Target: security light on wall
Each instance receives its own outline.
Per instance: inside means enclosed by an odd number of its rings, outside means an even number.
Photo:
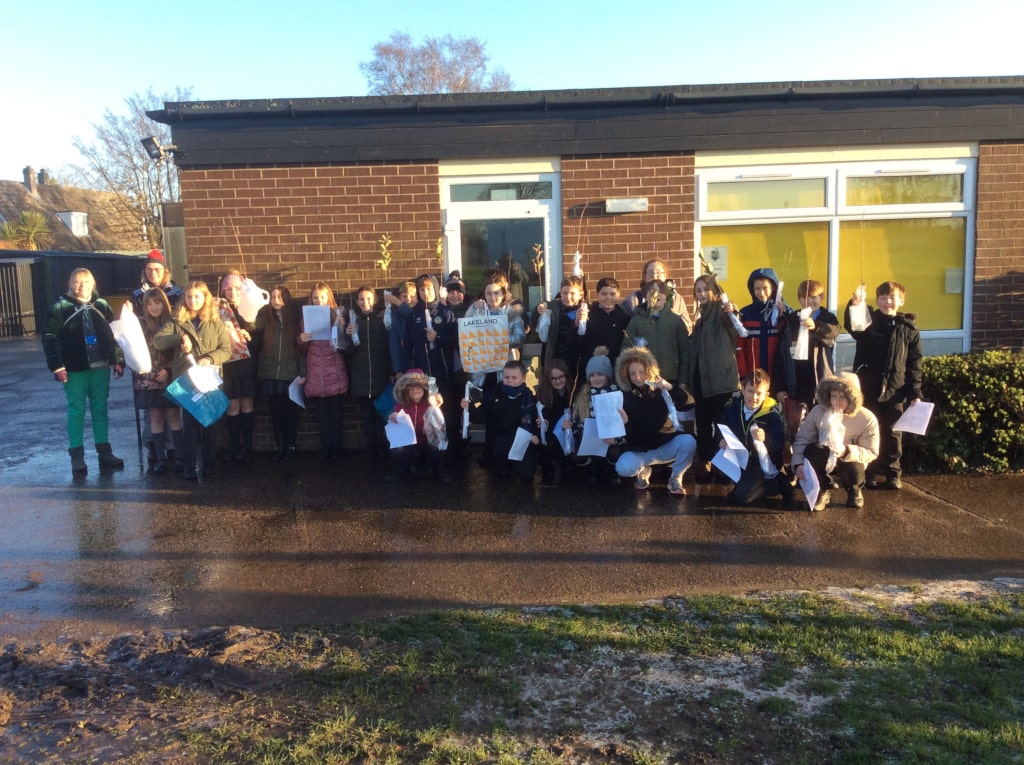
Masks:
[[[175,151],[178,148],[173,144],[165,146],[161,145],[154,136],[141,139],[141,142],[149,157],[158,163],[163,162],[167,157],[167,153]]]

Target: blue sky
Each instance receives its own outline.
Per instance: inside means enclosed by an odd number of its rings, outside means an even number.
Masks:
[[[1020,6],[1016,0],[862,0],[856,3],[656,0],[642,2],[554,0],[501,3],[457,0],[393,1],[316,0],[225,2],[220,0],[137,3],[109,0],[99,4],[54,0],[41,3],[7,2],[3,11],[5,78],[4,118],[0,122],[0,179],[18,180],[25,165],[58,172],[63,164],[81,161],[71,142],[76,135],[89,140],[107,108],[123,114],[125,97],[151,89],[160,94],[191,86],[195,100],[352,96],[365,95],[367,87],[357,65],[370,59],[373,44],[400,30],[418,40],[427,35],[473,36],[485,42],[492,64],[506,69],[518,90],[907,77],[956,77],[1024,74],[1019,37]]]

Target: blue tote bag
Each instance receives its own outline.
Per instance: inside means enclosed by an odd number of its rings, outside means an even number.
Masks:
[[[208,427],[218,420],[226,411],[229,405],[228,397],[220,388],[207,392],[202,392],[197,389],[186,374],[181,374],[165,388],[165,396],[172,400],[187,411],[204,427]]]

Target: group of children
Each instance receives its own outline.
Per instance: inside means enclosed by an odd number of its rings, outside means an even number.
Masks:
[[[321,459],[340,456],[342,399],[346,394],[356,400],[369,457],[393,457],[390,483],[430,474],[442,483],[450,482],[449,464],[468,452],[462,433],[463,411],[486,432],[481,464],[493,467],[499,479],[532,482],[538,466],[545,481],[576,470],[594,484],[630,477],[637,490],[648,489],[654,465],[669,465],[667,490],[684,496],[683,474],[692,466],[697,481],[710,480],[724,427],[742,440],[750,456],[729,496],[740,504],[791,493],[812,469],[822,487],[814,509],[828,507],[833,489],[846,488],[848,506],[862,508],[864,487],[901,488],[901,439],[893,427],[905,406],[921,398],[921,342],[912,314],[901,313],[906,289],[889,281],[876,289],[877,308],[869,309],[862,288],[850,299],[843,321],[856,343],[854,374],[836,374],[832,358],[840,321],[823,306],[824,286],[810,278],[798,285],[799,311],[784,304],[774,270],[757,268],[747,281],[751,302],[739,309],[709,273],[694,282],[692,314],[660,261],[645,263],[641,288],[622,299],[616,279],[606,276],[597,283],[596,300],[588,304],[582,277],[565,277],[556,298],[527,314],[500,267],[486,272],[480,298],[471,302],[456,271],[443,287],[428,273],[385,293],[382,306],[372,286],[358,289],[352,309],[339,309],[333,290],[325,281],[313,285],[306,303],[330,309],[330,340],[305,331],[301,305],[284,285],[276,285],[254,319],[239,309],[244,276],[234,270],[223,277],[218,298],[199,280],[177,289],[163,271],[162,256],[155,251],[147,263],[146,282],[133,298],[152,352],[152,372],[135,376],[136,405],[148,409],[154,447],[153,472],[166,472],[173,452],[175,469],[190,479],[214,473],[215,434],[162,395],[168,384],[193,364],[220,366],[227,398],[228,460],[247,460],[252,454],[255,397],[267,399],[275,438],[274,459],[294,458],[299,411],[288,390],[296,379],[318,417]],[[501,373],[467,375],[460,364],[457,321],[462,316],[506,315],[510,356]],[[599,395],[620,394],[621,435],[603,440],[608,449],[579,453]],[[529,388],[519,350],[529,337],[544,343],[536,393]],[[384,427],[405,412],[414,426],[416,445],[389,450]],[[479,394],[467,397],[461,392],[468,379]]]

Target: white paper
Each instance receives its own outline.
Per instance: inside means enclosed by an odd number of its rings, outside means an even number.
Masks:
[[[398,411],[396,415],[397,422],[391,422],[390,417],[385,424],[385,434],[392,449],[416,444],[416,439],[415,428],[410,416],[405,411]]]
[[[472,405],[470,398],[471,383],[467,382],[465,386],[465,391],[464,398],[469,402],[467,406],[463,411],[462,416],[462,433],[463,439],[469,439],[469,434],[468,433],[470,420],[469,409]]]
[[[289,385],[288,394],[291,401],[302,408],[305,409],[303,386],[299,382],[301,378],[297,376]]]
[[[813,510],[818,498],[820,491],[820,484],[816,472],[810,464],[803,463],[805,479],[798,481],[804,493],[810,509]]]
[[[203,366],[196,364],[189,367],[186,373],[196,390],[201,393],[207,393],[215,390],[223,384],[223,380],[218,372],[216,367],[212,366]]]
[[[577,453],[580,456],[593,456],[606,457],[609,444],[603,440],[599,432],[599,428],[598,424],[594,418],[585,418],[584,423],[583,432],[580,445]],[[594,398],[600,398],[609,394],[604,394]]]
[[[726,448],[719,451],[712,460],[712,464],[717,467],[734,482],[738,481],[743,469],[747,466],[750,455],[742,441],[726,425],[719,423],[718,427],[722,437],[726,442]]]
[[[906,408],[904,412],[893,426],[893,431],[907,432],[919,435],[925,435],[934,410],[934,403],[930,402],[919,401]]]
[[[615,438],[625,436],[626,432],[625,427],[620,410],[623,406],[623,395],[621,391],[610,391],[602,394],[592,396],[591,401],[597,432],[601,438]]]
[[[303,305],[303,325],[305,332],[311,334],[313,340],[331,340],[331,310],[330,306],[324,305]]]
[[[543,416],[544,406],[541,401],[536,401],[536,408],[538,416],[540,434],[540,440],[541,444],[546,446],[547,442],[547,435],[548,425]]]
[[[509,460],[516,461],[522,461],[530,444],[533,434],[521,427],[517,429],[516,436],[508,455]]]

